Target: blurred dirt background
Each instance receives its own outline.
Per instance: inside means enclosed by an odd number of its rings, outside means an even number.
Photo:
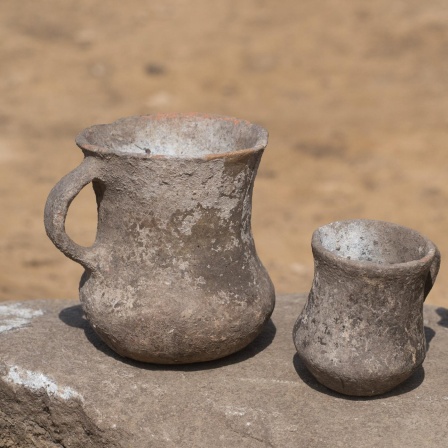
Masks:
[[[392,221],[415,228],[433,240],[444,254],[448,254],[448,90],[448,6],[445,0],[378,0],[369,3],[356,0],[221,0],[106,1],[93,0],[1,0],[0,13],[0,300],[77,297],[77,287],[82,268],[62,255],[45,236],[42,215],[47,194],[56,182],[82,161],[82,153],[74,144],[74,136],[88,125],[109,122],[123,116],[168,111],[198,111],[236,116],[265,125],[271,139],[262,161],[254,192],[253,228],[259,255],[271,274],[278,292],[309,291],[313,272],[310,238],[315,227],[336,220],[360,217]],[[66,228],[76,242],[88,245],[94,240],[96,221],[93,192],[87,187],[73,203]],[[439,278],[427,302],[448,306],[448,262],[443,263]]]

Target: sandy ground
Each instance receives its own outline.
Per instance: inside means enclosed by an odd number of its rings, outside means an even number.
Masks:
[[[433,240],[443,253],[448,253],[448,186],[446,182],[448,162],[448,7],[443,0],[310,1],[224,0],[105,1],[81,0],[1,0],[0,13],[0,300],[75,297],[82,268],[59,253],[46,237],[42,221],[44,203],[51,187],[82,160],[82,153],[74,144],[74,135],[90,124],[109,122],[123,116],[168,111],[200,111],[241,117],[264,125],[270,131],[270,142],[262,161],[254,192],[253,228],[259,255],[271,274],[278,292],[308,291],[314,274],[309,238],[316,227],[335,220],[360,217],[392,221],[415,228]],[[67,226],[72,239],[85,245],[94,240],[96,221],[92,189],[87,187],[73,203]],[[443,267],[428,302],[448,307],[448,262]]]

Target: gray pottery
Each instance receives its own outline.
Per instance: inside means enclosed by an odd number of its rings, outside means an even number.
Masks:
[[[80,284],[80,298],[87,318],[99,336],[120,355],[146,362],[172,364],[205,361],[220,358],[242,349],[258,335],[273,311],[275,298],[273,285],[256,253],[251,230],[251,205],[253,185],[259,163],[267,141],[267,131],[261,127],[233,118],[193,114],[161,114],[157,115],[124,118],[111,124],[93,126],[83,131],[75,140],[85,155],[82,164],[63,178],[51,191],[45,209],[45,223],[48,236],[62,252],[85,268]],[[90,247],[80,247],[65,234],[64,224],[69,204],[82,188],[92,181],[98,205],[98,225],[95,243]]]
[[[422,363],[425,357],[426,347],[423,323],[423,303],[435,280],[440,266],[440,253],[432,242],[414,230],[387,222],[367,220],[353,220],[332,223],[315,230],[312,239],[312,247],[315,263],[315,272],[312,288],[305,306],[294,327],[293,336],[299,357],[318,381],[331,389],[344,394],[362,396],[371,396],[387,392],[408,378]]]

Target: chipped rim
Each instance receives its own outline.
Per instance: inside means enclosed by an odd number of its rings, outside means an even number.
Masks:
[[[249,121],[228,116],[192,112],[190,113],[163,113],[129,116],[118,119],[110,123],[98,124],[86,128],[77,135],[75,139],[76,145],[81,149],[89,154],[98,156],[113,155],[123,157],[147,159],[154,159],[209,160],[244,156],[265,149],[268,142],[268,131],[260,125],[249,122]],[[177,118],[183,119],[194,118],[200,120],[205,120],[230,121],[235,124],[241,124],[256,129],[257,133],[257,140],[254,146],[233,151],[229,151],[221,153],[208,153],[201,156],[183,157],[173,155],[155,154],[131,153],[123,151],[112,151],[102,146],[89,143],[87,139],[88,134],[95,131],[96,128],[103,126],[108,126],[112,127],[118,125],[121,121],[133,119],[138,120],[145,119],[149,121],[163,121]]]

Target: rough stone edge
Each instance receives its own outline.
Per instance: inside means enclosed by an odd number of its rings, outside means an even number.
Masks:
[[[115,441],[124,439],[118,430],[104,431],[94,424],[92,419],[85,413],[81,400],[77,398],[64,399],[43,389],[32,390],[23,385],[13,384],[0,377],[0,402],[6,406],[0,410],[0,448],[18,447],[25,448],[95,448],[100,447],[121,448],[122,445]]]
[[[62,387],[58,385],[50,378],[39,372],[33,372],[23,369],[19,366],[10,366],[0,361],[0,402],[3,406],[0,410],[0,448],[96,448],[100,447],[123,448],[116,440],[127,440],[125,434],[121,431],[116,429],[104,430],[94,423],[94,419],[87,414],[83,406],[83,397],[69,387]],[[2,313],[4,324],[1,328],[2,332],[16,331],[24,327],[31,325],[31,321],[53,311],[45,308],[49,301],[43,300],[18,302],[2,302]],[[52,301],[53,306],[69,303],[66,301]]]

